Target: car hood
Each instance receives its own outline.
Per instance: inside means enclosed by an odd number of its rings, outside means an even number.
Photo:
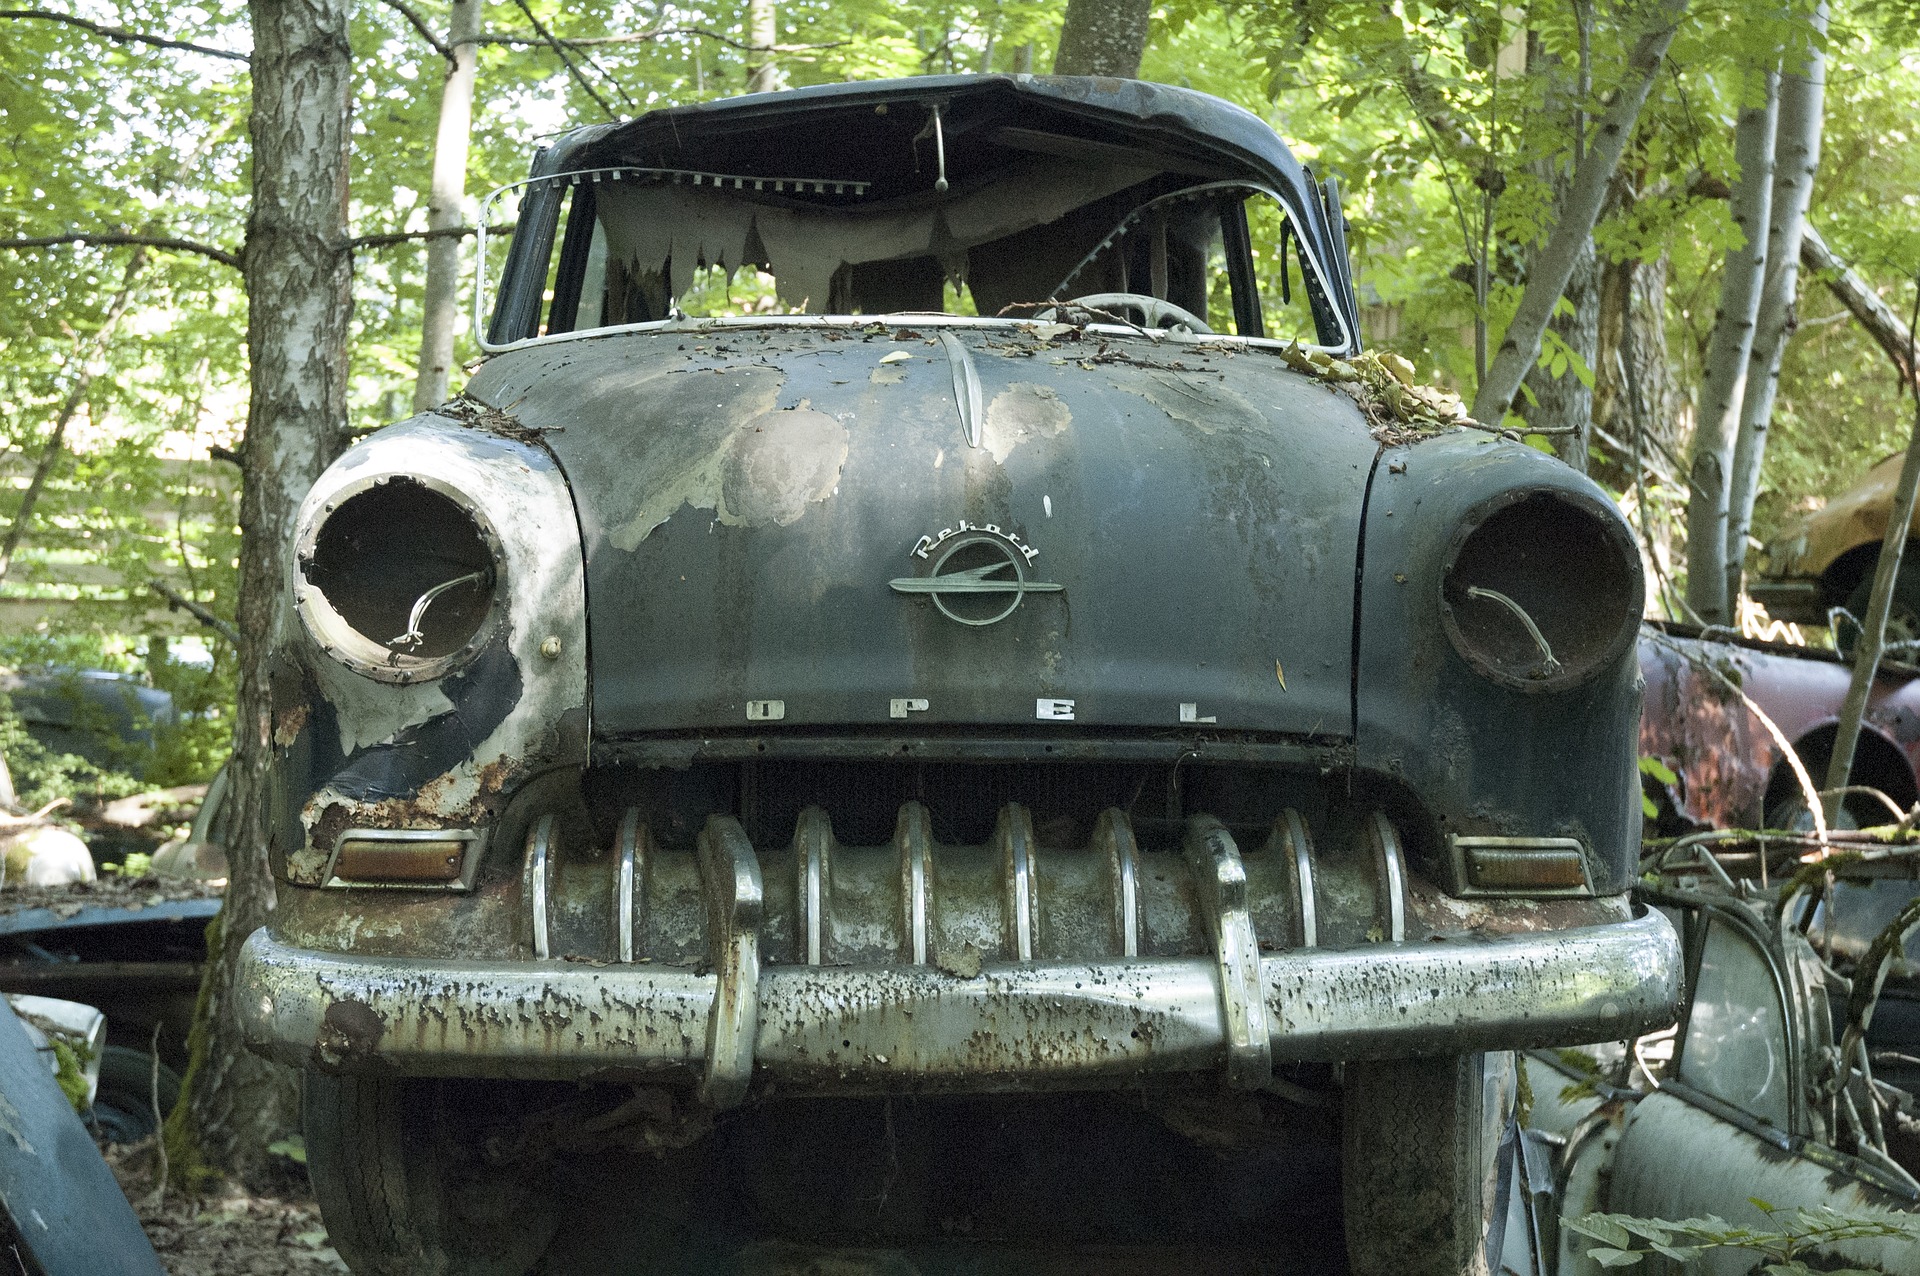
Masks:
[[[1289,369],[1273,352],[1226,343],[1111,335],[1053,325],[774,324],[683,326],[538,345],[496,358],[476,375],[467,394],[507,414],[551,448],[571,486],[586,554],[592,720],[600,738],[729,729],[1028,727],[1260,731],[1333,738],[1350,735],[1356,547],[1375,441],[1350,397]],[[967,572],[1003,587],[992,594],[952,589]]]

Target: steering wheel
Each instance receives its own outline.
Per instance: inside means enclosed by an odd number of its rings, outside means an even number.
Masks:
[[[1136,311],[1141,315],[1143,327],[1183,330],[1196,334],[1211,334],[1212,330],[1207,323],[1183,307],[1151,295],[1126,292],[1109,292],[1083,295],[1058,304],[1060,308],[1072,307],[1120,312]],[[1035,318],[1049,318],[1057,311],[1044,311]]]

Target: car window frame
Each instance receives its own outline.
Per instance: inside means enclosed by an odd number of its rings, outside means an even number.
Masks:
[[[476,227],[476,276],[473,288],[473,337],[485,355],[582,337],[661,330],[688,324],[842,324],[876,317],[831,315],[765,316],[744,319],[675,317],[587,329],[540,332],[554,304],[565,295],[577,306],[577,283],[565,278],[566,267],[570,236],[562,237],[561,217],[572,207],[571,194],[590,189],[613,173],[674,173],[629,164],[569,169],[574,149],[557,147],[539,152],[529,177],[494,188],[482,200]],[[1349,278],[1345,263],[1324,261],[1312,238],[1296,231],[1292,238],[1301,258],[1303,279],[1316,329],[1323,317],[1338,329],[1339,343],[1300,344],[1341,358],[1361,349],[1361,336],[1335,298]],[[524,191],[497,288],[489,289],[488,247],[494,206],[508,193]],[[1307,224],[1315,214],[1327,215],[1326,208],[1301,208],[1274,187],[1251,179],[1206,183],[1273,198],[1292,221]],[[1193,340],[1231,342],[1280,350],[1296,343],[1263,336],[1194,333]],[[1002,326],[1015,320],[915,314],[915,322]],[[1246,263],[1255,306],[1259,304],[1257,274]],[[545,277],[557,269],[553,297],[546,297]],[[521,330],[532,335],[511,337]]]

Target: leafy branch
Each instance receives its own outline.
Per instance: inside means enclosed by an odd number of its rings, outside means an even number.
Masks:
[[[37,10],[0,10],[0,19],[45,21],[72,26],[116,42],[145,44],[153,47],[193,52],[208,56],[247,63],[251,60],[248,54],[101,24],[70,15]]]
[[[1674,1221],[1600,1212],[1564,1221],[1565,1227],[1602,1243],[1587,1248],[1587,1256],[1603,1268],[1634,1266],[1653,1253],[1684,1265],[1713,1249],[1741,1249],[1759,1253],[1763,1259],[1756,1269],[1770,1276],[1814,1276],[1803,1256],[1845,1241],[1890,1239],[1920,1242],[1920,1221],[1848,1214],[1825,1206],[1812,1209],[1781,1210],[1756,1197],[1748,1201],[1766,1216],[1769,1227],[1742,1227],[1713,1216]],[[1829,1276],[1885,1276],[1875,1268],[1829,1268],[1817,1269]]]

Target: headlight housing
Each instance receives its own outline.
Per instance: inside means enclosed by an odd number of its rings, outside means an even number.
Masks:
[[[1638,551],[1619,513],[1583,492],[1551,488],[1523,488],[1501,494],[1468,513],[1447,552],[1440,600],[1443,625],[1457,652],[1479,673],[1498,684],[1528,692],[1562,691],[1577,686],[1617,660],[1636,637],[1643,598],[1643,580]]]
[[[295,583],[298,614],[309,635],[325,652],[357,672],[382,681],[405,683],[440,677],[479,652],[497,621],[498,600],[504,593],[504,560],[498,536],[484,513],[456,487],[425,476],[378,473],[355,480],[310,512],[296,543],[298,578]]]

